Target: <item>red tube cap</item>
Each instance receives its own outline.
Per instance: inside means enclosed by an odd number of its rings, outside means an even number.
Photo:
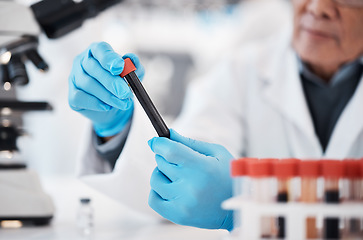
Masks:
[[[361,166],[361,161],[360,161],[356,159],[346,159],[344,160],[345,170],[345,176],[346,178],[350,178],[354,179],[359,178],[362,176],[361,173],[360,164]]]
[[[317,178],[321,176],[321,165],[320,161],[316,160],[304,160],[299,162],[298,171],[300,177],[306,177]]]
[[[134,71],[136,71],[136,67],[135,66],[131,60],[130,58],[126,58],[125,60],[124,58],[125,65],[124,63],[124,68],[121,74],[119,75],[123,78],[130,73]]]
[[[242,158],[234,160],[231,163],[231,176],[234,177],[246,176],[247,174],[247,163],[250,161],[258,161],[258,159],[254,158]]]
[[[252,177],[258,178],[263,177],[268,177],[272,176],[272,165],[274,161],[279,161],[276,159],[260,159],[262,160],[254,161],[250,161],[247,163],[247,167],[248,175]]]
[[[344,169],[344,165],[343,161],[337,160],[323,160],[321,161],[322,167],[322,175],[326,178],[340,178],[344,177],[345,172]]]
[[[277,177],[278,178],[289,178],[294,177],[298,175],[298,166],[299,160],[297,159],[281,159],[283,160],[273,162],[273,175]]]

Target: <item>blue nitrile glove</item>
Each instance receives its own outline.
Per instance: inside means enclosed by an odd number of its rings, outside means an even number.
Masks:
[[[136,73],[141,80],[144,75],[144,69],[136,55],[132,54],[127,54],[122,57],[115,52],[110,45],[104,42],[92,43],[86,50],[75,58],[73,63],[73,67],[69,77],[69,104],[72,109],[80,113],[91,120],[95,131],[98,136],[103,137],[111,136],[115,135],[121,131],[131,118],[133,111],[133,105],[132,94],[126,82],[118,75],[123,71],[124,65],[124,58],[130,58],[136,67]]]
[[[223,146],[194,140],[181,136],[172,129],[170,132],[170,139],[161,137],[155,137],[148,142],[151,149],[156,155],[157,166],[152,174],[150,183],[151,187],[149,198],[149,206],[166,219],[178,224],[211,229],[224,229],[231,230],[233,227],[233,212],[221,209],[221,203],[232,196],[232,181],[229,172],[229,165],[233,157]]]

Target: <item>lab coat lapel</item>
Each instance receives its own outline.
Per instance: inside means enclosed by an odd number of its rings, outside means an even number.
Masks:
[[[276,48],[276,54],[272,54],[269,56],[276,56],[272,58],[274,59],[264,60],[269,63],[263,68],[264,70],[261,77],[265,80],[263,93],[266,101],[274,107],[282,116],[286,121],[285,130],[288,141],[290,144],[289,149],[291,157],[310,158],[320,158],[322,155],[322,149],[316,135],[311,117],[304,94],[300,78],[296,56],[291,48],[285,48],[290,44],[282,42],[282,46]]]
[[[328,145],[326,153],[326,157],[343,159],[341,158],[353,157],[349,155],[352,147],[357,139],[358,136],[363,130],[363,76],[362,76],[355,92],[351,99],[346,106],[337,122]],[[363,148],[363,142],[362,145]]]

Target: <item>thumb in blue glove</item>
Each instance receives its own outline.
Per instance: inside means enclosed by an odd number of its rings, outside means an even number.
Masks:
[[[166,219],[178,224],[211,229],[225,229],[230,230],[233,228],[232,211],[226,211],[221,208],[221,203],[232,196],[232,181],[229,174],[229,164],[233,157],[223,146],[194,140],[182,136],[173,130],[170,130],[170,139],[159,137],[155,137],[148,142],[150,147],[155,154],[157,166],[153,172],[150,180],[151,188],[149,199],[149,206]]]
[[[136,73],[141,80],[144,75],[144,69],[136,55],[132,54],[128,54],[122,57],[115,52],[110,45],[104,42],[92,43],[83,53],[82,53],[74,59],[72,70],[69,77],[69,93],[68,98],[70,107],[74,110],[80,113],[92,121],[96,134],[101,137],[106,137],[115,135],[121,131],[131,118],[133,111],[133,105],[132,94],[126,82],[118,75],[123,71],[124,65],[124,58],[130,58],[137,68]]]

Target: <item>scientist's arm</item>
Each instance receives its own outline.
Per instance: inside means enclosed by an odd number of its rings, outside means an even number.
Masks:
[[[72,109],[80,113],[92,121],[93,131],[91,138],[91,144],[88,152],[96,161],[107,161],[112,169],[122,149],[129,131],[131,118],[133,113],[133,107],[132,93],[124,80],[118,76],[122,71],[124,67],[124,58],[130,57],[137,67],[136,74],[142,79],[144,75],[144,69],[136,55],[129,54],[122,57],[113,51],[110,45],[104,42],[91,44],[89,48],[75,58],[69,80],[69,104]]]
[[[229,164],[233,157],[225,148],[220,145],[203,142],[184,137],[172,130],[171,131],[170,139],[160,137],[151,139],[149,143],[151,149],[156,154],[155,158],[157,165],[151,177],[150,183],[152,188],[149,197],[149,205],[162,216],[169,220],[178,224],[211,229],[225,229],[230,230],[233,228],[232,211],[222,210],[221,203],[232,196],[232,184],[229,175]]]

